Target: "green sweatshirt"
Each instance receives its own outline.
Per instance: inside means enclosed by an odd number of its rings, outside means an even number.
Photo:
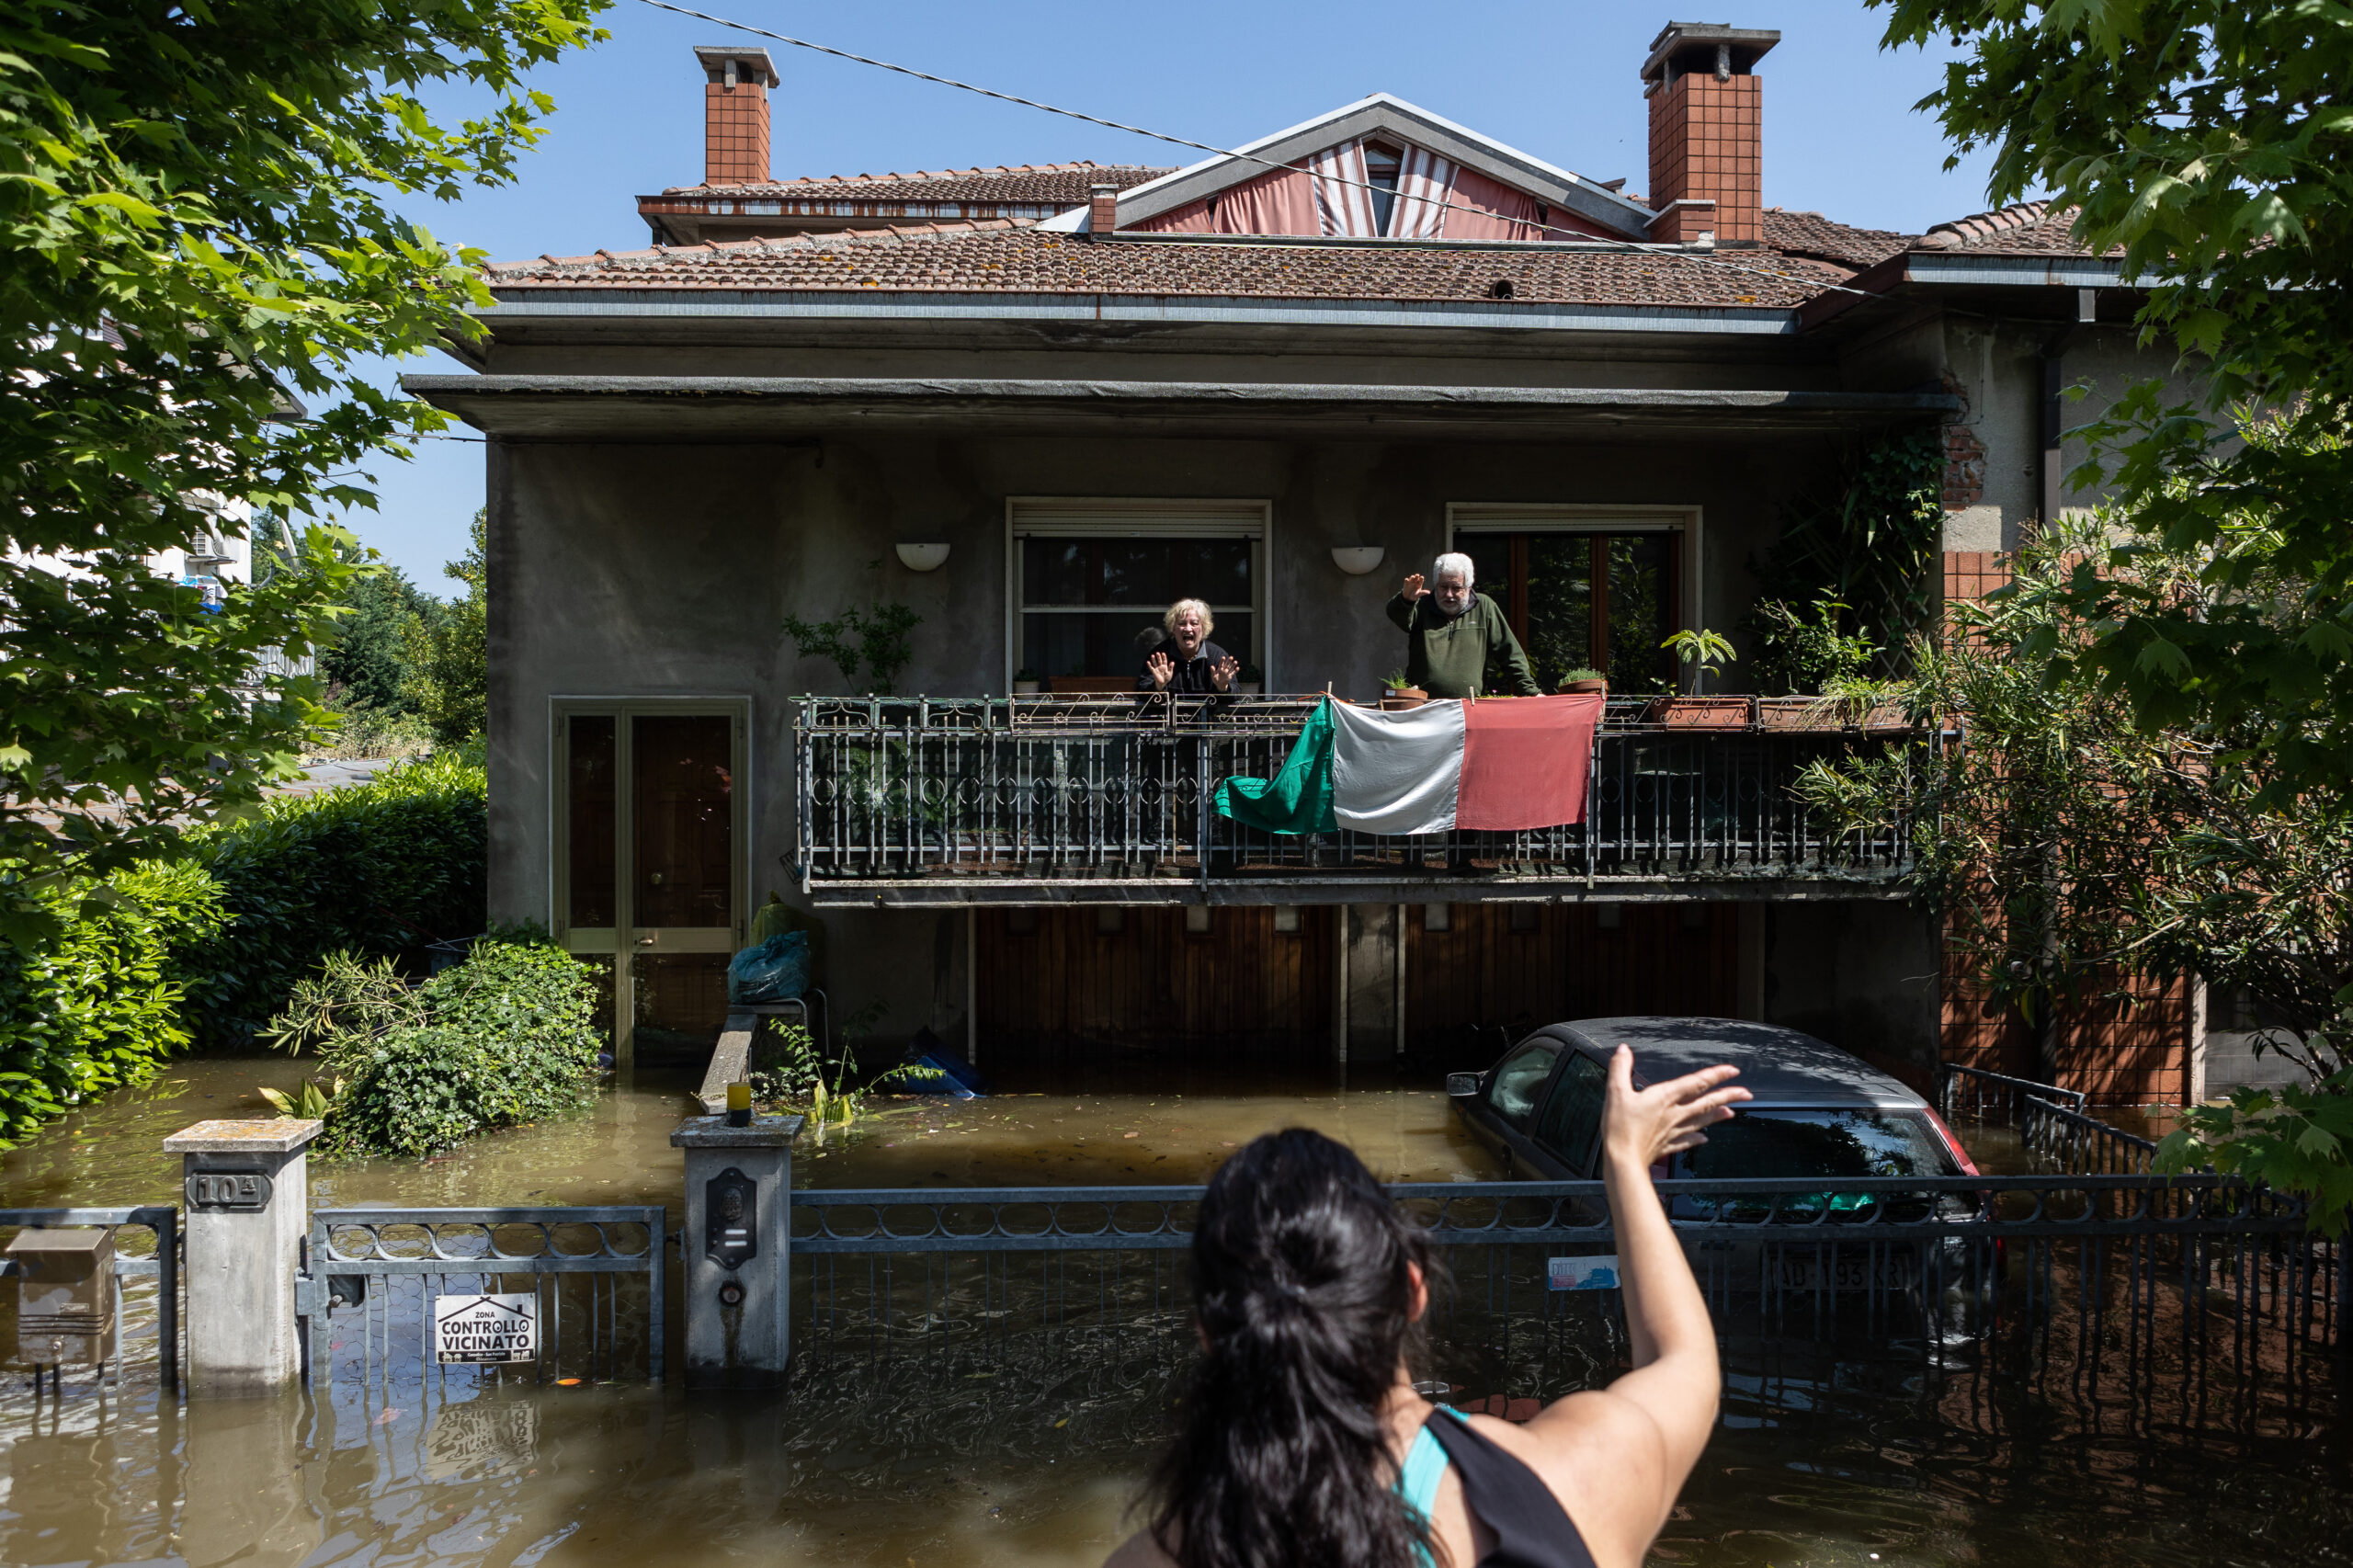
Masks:
[[[1488,689],[1507,687],[1525,697],[1541,694],[1528,662],[1500,608],[1488,596],[1475,593],[1463,613],[1449,622],[1438,611],[1435,596],[1427,594],[1410,605],[1400,594],[1389,602],[1388,617],[1409,635],[1409,653],[1405,670],[1408,684],[1427,690],[1432,698],[1462,699],[1483,696]]]

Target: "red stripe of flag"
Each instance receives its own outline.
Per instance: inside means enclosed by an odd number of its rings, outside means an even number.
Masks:
[[[1581,823],[1584,817],[1593,738],[1606,699],[1597,694],[1477,701],[1464,705],[1465,745],[1457,812],[1458,828],[1510,831]]]

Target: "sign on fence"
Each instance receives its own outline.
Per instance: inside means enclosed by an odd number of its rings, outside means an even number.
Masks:
[[[1548,1286],[1553,1290],[1603,1290],[1620,1288],[1617,1255],[1597,1255],[1582,1256],[1554,1256],[1548,1258]]]
[[[438,1360],[443,1364],[493,1364],[534,1361],[537,1358],[537,1300],[532,1294],[438,1296],[434,1299],[435,1340]]]

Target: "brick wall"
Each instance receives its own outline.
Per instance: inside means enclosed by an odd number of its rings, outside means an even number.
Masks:
[[[2085,983],[2086,1000],[2063,1005],[2057,1013],[2057,1084],[2083,1091],[2096,1107],[2180,1103],[2188,1094],[2193,1014],[2191,985],[2184,979],[2132,981],[2112,998],[2099,993],[2120,990],[2113,975]],[[1995,1007],[1969,955],[1947,942],[1942,967],[1942,1057],[1946,1062],[2037,1079],[2035,1030],[2015,1009]],[[1943,584],[1946,601],[1980,598],[2012,581],[2011,557],[2002,552],[1947,551],[1943,557]]]
[[[1650,202],[1659,209],[1677,199],[1707,199],[1716,201],[1713,228],[1719,243],[1761,241],[1761,77],[1738,74],[1720,82],[1712,74],[1696,73],[1677,77],[1671,85],[1649,95]]]
[[[706,85],[706,185],[765,182],[770,177],[770,119],[765,85],[745,76],[731,88],[714,72]]]

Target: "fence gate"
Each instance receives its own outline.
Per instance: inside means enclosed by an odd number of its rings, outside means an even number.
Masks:
[[[666,1210],[659,1206],[323,1210],[313,1211],[297,1291],[298,1312],[305,1321],[305,1377],[317,1390],[330,1386],[337,1365],[356,1362],[361,1380],[392,1382],[413,1352],[420,1378],[450,1366],[526,1366],[542,1381],[575,1371],[589,1377],[620,1378],[639,1368],[650,1382],[662,1380]],[[454,1364],[439,1358],[444,1346],[472,1359]]]

